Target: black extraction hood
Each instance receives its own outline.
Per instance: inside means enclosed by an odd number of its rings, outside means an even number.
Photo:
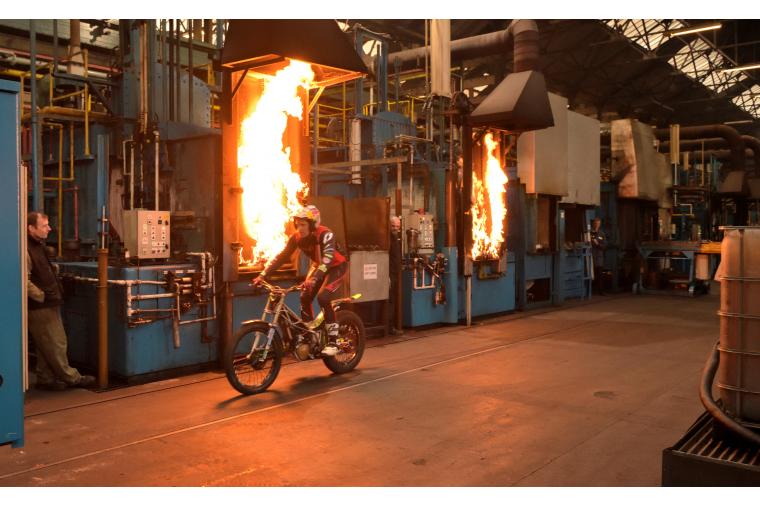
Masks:
[[[537,130],[554,126],[554,122],[544,77],[540,72],[530,70],[509,74],[475,109],[471,114],[469,122],[472,127],[487,127],[516,132]]]
[[[240,19],[230,20],[222,53],[222,67],[229,71],[250,70],[264,74],[271,74],[286,65],[286,59],[294,59],[310,63],[315,67],[316,79],[315,86],[327,86],[349,80],[367,74],[368,70],[355,50],[349,37],[342,32],[334,20],[282,20]]]

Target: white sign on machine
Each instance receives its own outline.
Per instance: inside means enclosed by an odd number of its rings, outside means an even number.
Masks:
[[[366,280],[374,279],[378,279],[378,268],[377,264],[363,264],[363,279]]]

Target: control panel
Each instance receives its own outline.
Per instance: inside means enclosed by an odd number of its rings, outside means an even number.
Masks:
[[[406,216],[407,251],[422,254],[429,254],[434,252],[434,222],[433,215],[427,214],[412,213]]]
[[[141,209],[124,210],[124,224],[123,239],[130,256],[143,259],[169,258],[170,254],[170,211],[157,211]]]

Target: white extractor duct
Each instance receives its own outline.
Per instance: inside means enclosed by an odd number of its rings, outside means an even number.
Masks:
[[[450,63],[451,57],[450,20],[446,19],[436,19],[431,21],[431,91],[432,95],[451,97],[451,90]]]

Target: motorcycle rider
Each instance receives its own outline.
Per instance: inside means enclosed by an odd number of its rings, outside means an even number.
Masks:
[[[294,214],[293,219],[296,231],[289,239],[284,249],[268,263],[260,274],[252,283],[255,286],[278,268],[299,249],[312,260],[312,268],[304,281],[300,299],[302,318],[306,321],[313,320],[312,302],[315,296],[324,313],[328,342],[322,351],[322,355],[335,356],[339,351],[335,343],[339,333],[339,328],[331,302],[338,297],[340,288],[348,268],[347,257],[339,251],[337,239],[329,228],[321,224],[320,213],[316,206],[308,205],[301,208]]]

